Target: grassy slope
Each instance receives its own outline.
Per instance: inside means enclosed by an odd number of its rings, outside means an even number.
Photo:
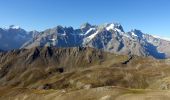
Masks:
[[[165,91],[151,90],[133,89],[127,89],[119,87],[100,87],[96,88],[89,89],[73,90],[69,91],[65,90],[38,90],[21,88],[9,89],[10,92],[7,92],[5,95],[1,96],[0,100],[149,100],[169,100],[170,98],[170,91]],[[4,91],[0,91],[1,93]]]
[[[107,100],[111,99],[121,100],[125,100],[125,98],[128,100],[137,100],[135,99],[141,100],[148,99],[152,98],[152,100],[169,100],[169,91],[161,91],[170,89],[170,60],[157,60],[150,58],[144,58],[135,56],[126,64],[121,64],[129,59],[127,56],[115,55],[110,53],[106,53],[89,48],[87,49],[74,48],[66,49],[53,49],[52,56],[50,53],[52,52],[46,48],[38,48],[40,52],[36,58],[36,59],[32,56],[35,54],[36,48],[32,50],[20,51],[20,53],[17,51],[3,55],[0,62],[1,72],[4,72],[3,68],[7,68],[5,71],[7,71],[4,76],[0,78],[0,100],[13,100],[14,98],[20,100],[43,100],[53,100],[76,100],[85,100]],[[63,73],[58,72],[56,69],[62,67],[61,66],[65,69]]]

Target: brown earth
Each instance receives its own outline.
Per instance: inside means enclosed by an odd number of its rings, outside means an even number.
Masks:
[[[170,100],[170,60],[158,60],[151,58],[147,57],[147,58],[135,56],[116,55],[111,53],[107,53],[100,50],[96,50],[91,48],[84,48],[80,47],[76,48],[58,48],[46,47],[42,48],[38,47],[27,50],[25,49],[9,51],[11,52],[0,53],[0,100]]]

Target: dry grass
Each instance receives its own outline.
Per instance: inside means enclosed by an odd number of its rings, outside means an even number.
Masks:
[[[161,91],[170,89],[170,65],[169,60],[157,60],[150,58],[146,58],[134,56],[127,64],[122,64],[130,58],[126,57],[128,56],[116,55],[109,53],[105,53],[101,51],[88,48],[84,49],[72,48],[66,49],[62,48],[58,49],[52,48],[53,54],[54,55],[50,55],[49,50],[51,48],[37,48],[41,52],[35,56],[35,50],[26,50],[19,54],[14,52],[6,54],[1,58],[0,67],[0,86],[1,84],[0,93],[0,100],[14,100],[12,99],[21,100],[75,100],[75,98],[78,100],[107,100],[111,99],[120,100],[125,100],[122,98],[127,98],[127,100],[136,100],[139,96],[139,100],[144,100],[150,98],[153,100],[161,100],[161,98],[169,100],[169,91]],[[156,96],[159,99],[155,99]]]

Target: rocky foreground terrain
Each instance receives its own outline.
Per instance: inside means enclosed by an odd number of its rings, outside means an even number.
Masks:
[[[146,57],[119,55],[111,53],[105,52],[104,51],[86,47],[63,48],[47,47],[38,47],[27,49],[14,50],[6,52],[5,51],[0,53],[0,100],[170,100],[170,59],[159,60],[152,58]]]

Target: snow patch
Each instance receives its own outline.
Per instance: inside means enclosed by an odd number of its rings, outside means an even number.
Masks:
[[[123,32],[119,29],[115,28],[115,32],[116,31],[120,33],[121,33]]]
[[[121,35],[130,39],[132,38],[127,34],[123,33],[125,34],[123,34]]]
[[[110,31],[108,30],[114,30],[115,25],[114,24],[110,24],[107,28],[106,26],[106,30]]]
[[[106,28],[107,31],[111,30],[116,31],[120,33],[122,33],[122,29],[121,31],[118,27],[117,29],[118,25],[112,24],[111,24],[107,27]]]
[[[84,43],[87,43],[91,41],[99,32],[100,31],[96,31],[95,33],[89,36],[84,39]]]
[[[9,27],[9,28],[14,29],[19,29],[21,27],[13,25],[12,25],[10,26]]]
[[[90,33],[91,31],[95,30],[95,28],[91,28],[83,35],[86,35]]]
[[[51,38],[53,39],[49,39],[52,41],[56,41],[56,38]]]
[[[88,37],[87,38],[91,40],[92,39],[100,32],[98,31],[96,31],[96,32]]]
[[[133,33],[132,31],[132,36],[138,37],[137,36],[134,32]]]
[[[160,39],[161,39],[165,40],[170,41],[170,38],[168,37],[160,37],[162,36],[153,35],[153,37]]]

